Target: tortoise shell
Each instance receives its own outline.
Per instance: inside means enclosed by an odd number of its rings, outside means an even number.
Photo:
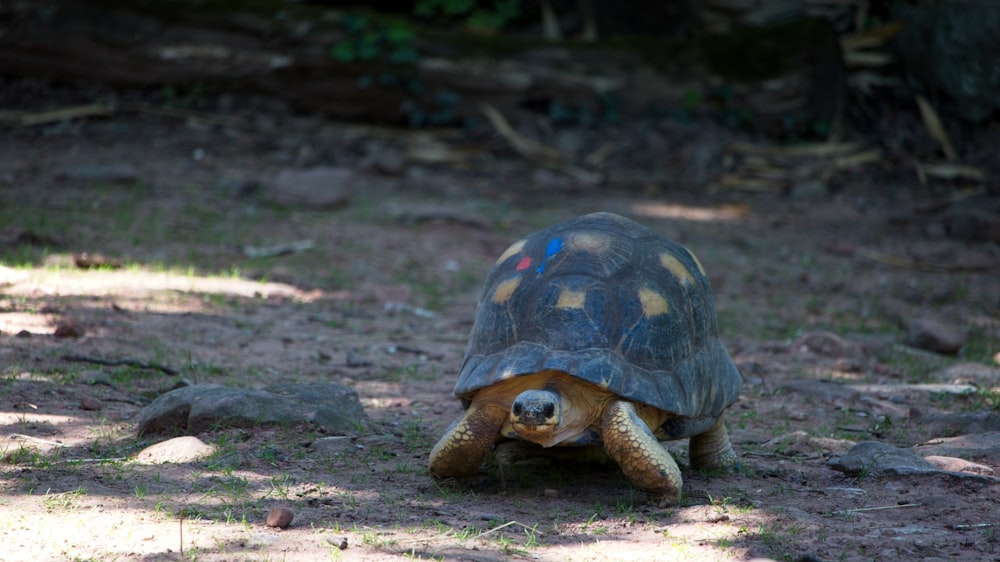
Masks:
[[[631,220],[608,212],[583,215],[527,236],[503,251],[486,280],[455,393],[467,406],[478,391],[501,381],[546,370],[557,370],[605,388],[626,399],[647,404],[677,416],[664,431],[675,438],[695,434],[715,421],[738,397],[743,380],[718,337],[717,321],[710,284],[697,258],[683,246]]]

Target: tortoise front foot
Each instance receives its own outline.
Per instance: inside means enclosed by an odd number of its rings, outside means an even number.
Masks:
[[[481,467],[499,436],[500,429],[508,414],[506,410],[493,406],[479,406],[472,404],[462,417],[453,422],[431,451],[429,461],[429,470],[434,477],[440,479],[473,475]]]
[[[739,460],[731,445],[723,419],[721,416],[714,426],[705,432],[691,437],[689,445],[689,456],[692,468],[699,470],[705,470],[729,472],[738,472],[741,468]]]
[[[624,401],[613,402],[605,411],[602,424],[602,431],[605,448],[635,486],[647,490],[651,502],[664,507],[679,504],[682,486],[682,479],[680,471],[675,461],[654,436],[637,414],[633,405]]]

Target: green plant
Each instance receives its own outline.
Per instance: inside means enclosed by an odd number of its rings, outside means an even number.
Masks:
[[[376,60],[381,60],[400,65],[411,65],[416,62],[419,56],[414,40],[414,34],[409,24],[401,20],[393,20],[377,21],[360,15],[349,15],[342,18],[341,23],[347,37],[331,46],[329,53],[335,60],[346,63],[365,62]]]
[[[50,510],[69,508],[72,504],[73,500],[78,497],[86,494],[86,490],[81,486],[74,490],[55,494],[50,493],[51,490],[47,490],[43,498],[42,502],[45,507]]]
[[[493,0],[489,1],[471,0],[417,0],[415,4],[414,13],[419,16],[433,18],[440,18],[448,20],[461,20],[464,25],[470,28],[494,32],[499,30],[507,23],[519,15],[520,0]]]

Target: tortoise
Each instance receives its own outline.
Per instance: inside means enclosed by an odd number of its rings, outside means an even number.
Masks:
[[[485,281],[455,392],[465,408],[464,414],[452,423],[430,453],[429,470],[438,479],[475,475],[499,440],[522,439],[545,447],[600,444],[635,486],[647,490],[658,504],[673,505],[680,501],[682,481],[678,465],[658,441],[689,438],[689,461],[695,469],[730,470],[740,467],[723,422],[724,411],[738,399],[743,379],[719,338],[712,291],[701,264],[687,248],[632,220],[605,212],[580,216],[527,236],[502,252]]]

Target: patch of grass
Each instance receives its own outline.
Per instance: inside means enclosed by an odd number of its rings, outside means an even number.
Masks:
[[[960,351],[960,357],[965,360],[982,363],[989,365],[994,365],[994,356],[1000,352],[1000,323],[984,326],[972,331],[966,343]]]
[[[407,420],[403,425],[402,431],[403,435],[403,442],[409,452],[429,450],[433,443],[434,438],[428,434],[422,417],[417,417]]]
[[[19,445],[17,449],[8,453],[5,448],[2,457],[4,463],[31,466],[42,469],[48,468],[49,464],[49,460],[36,449],[22,445]]]
[[[395,545],[398,542],[394,539],[386,537],[385,534],[374,530],[368,530],[363,532],[362,533],[362,543],[375,548],[383,548]]]
[[[436,487],[441,497],[449,504],[459,504],[476,505],[478,502],[477,494],[473,491],[466,489],[459,485],[452,485],[439,483],[435,482]]]
[[[65,509],[72,507],[74,500],[82,496],[86,496],[87,490],[80,485],[74,490],[58,493],[51,493],[51,490],[47,490],[42,499],[43,505],[50,511]]]
[[[264,494],[264,498],[271,496],[278,497],[284,499],[288,499],[290,494],[291,487],[294,483],[292,477],[285,473],[274,475],[269,478],[270,489]]]

